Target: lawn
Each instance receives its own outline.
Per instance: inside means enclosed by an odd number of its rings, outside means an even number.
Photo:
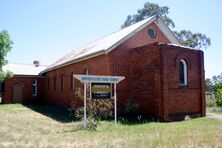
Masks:
[[[0,105],[0,147],[217,147],[222,146],[222,120],[203,118],[194,119],[189,121],[166,123],[158,123],[154,122],[137,124],[128,124],[125,122],[120,122],[115,126],[112,121],[101,121],[96,131],[82,130],[78,127],[82,122],[78,121],[72,122],[67,111],[55,107],[45,106],[38,106],[34,105],[30,106],[25,106],[18,104],[12,104],[10,105]]]

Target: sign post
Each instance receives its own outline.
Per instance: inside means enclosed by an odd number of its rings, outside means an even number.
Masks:
[[[109,91],[110,87],[109,85],[109,89],[107,83],[108,84],[114,84],[114,115],[115,125],[117,122],[117,99],[116,88],[116,84],[125,79],[125,77],[121,76],[108,76],[90,75],[75,75],[74,73],[73,77],[77,79],[84,83],[84,128],[88,127],[87,126],[86,105],[86,96],[87,96],[86,92],[87,86],[86,88],[86,83],[90,83],[90,99],[96,96],[96,98],[100,99],[104,97],[104,98],[111,97],[113,97],[109,94],[113,94]],[[94,88],[95,90],[92,91],[92,83],[96,83],[98,87]],[[97,94],[92,96],[91,92],[97,92],[95,93]],[[102,86],[104,87],[101,87]]]
[[[115,125],[117,122],[117,101],[116,88],[116,83],[114,83],[114,112],[115,116],[114,114],[115,120]]]
[[[84,82],[84,128],[86,128],[86,82]]]

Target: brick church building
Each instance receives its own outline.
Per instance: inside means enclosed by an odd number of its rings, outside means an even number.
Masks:
[[[20,102],[25,103],[32,100],[36,100],[64,107],[68,107],[73,99],[74,89],[81,86],[79,81],[73,78],[73,74],[105,75],[120,76],[125,76],[125,80],[117,85],[118,109],[118,113],[124,112],[124,107],[127,99],[131,99],[138,104],[138,114],[150,116],[163,121],[168,121],[178,116],[182,117],[189,115],[200,117],[206,115],[205,100],[204,75],[204,59],[202,51],[182,46],[171,30],[167,27],[159,17],[152,17],[120,30],[110,35],[90,43],[78,49],[77,48],[48,67],[36,64],[23,66],[14,64],[7,65],[2,69],[11,70],[15,75],[11,78],[7,78],[4,82],[4,87],[2,95],[2,103],[13,103]]]

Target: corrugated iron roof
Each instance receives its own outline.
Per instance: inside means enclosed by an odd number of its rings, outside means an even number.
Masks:
[[[13,72],[14,75],[39,75],[41,71],[45,70],[48,67],[45,65],[40,65],[37,67],[36,68],[34,64],[21,64],[9,63],[3,66],[3,71],[7,71],[8,70],[12,72]]]
[[[90,57],[101,54],[106,53],[110,51],[119,45],[127,39],[151,23],[158,19],[159,20],[155,23],[158,23],[162,31],[164,27],[164,32],[171,42],[172,42],[180,44],[180,43],[169,29],[163,22],[160,18],[159,18],[155,16],[148,18],[130,26],[120,30],[114,33],[103,38],[90,43],[80,48],[74,50],[48,67],[45,71],[42,71],[42,73],[58,68],[83,59],[87,57],[89,58]]]

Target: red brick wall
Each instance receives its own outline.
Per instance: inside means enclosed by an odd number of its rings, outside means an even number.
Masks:
[[[129,95],[130,93],[130,99],[133,99],[139,106],[138,111],[137,109],[137,114],[139,114],[147,116],[151,116],[155,118],[158,118],[161,107],[162,109],[161,102],[161,81],[162,77],[161,76],[162,66],[160,54],[160,49],[159,51],[158,46],[153,46],[155,45],[151,44],[150,45],[134,49],[131,51],[130,68],[129,75],[130,73],[129,89],[130,87]]]
[[[71,102],[74,98],[74,91],[71,87],[71,82],[72,73],[77,74],[84,74],[85,67],[86,68],[88,68],[89,72],[89,74],[96,75],[96,74],[101,75],[109,75],[110,73],[108,62],[108,57],[107,55],[103,55],[101,56],[97,56],[97,57],[86,60],[79,63],[76,63],[48,72],[46,76],[46,80],[45,97],[44,97],[46,102],[60,106],[69,106]],[[74,88],[79,88],[77,87],[83,88],[79,81],[75,79],[74,82]],[[62,91],[61,89],[61,76],[64,75],[64,87]],[[54,82],[53,77],[55,77],[55,75],[57,79],[56,82],[56,89],[54,89]],[[50,79],[50,80],[49,89],[48,88],[48,79]]]
[[[44,96],[44,89],[45,85],[44,82],[45,82],[43,77],[35,76],[28,77],[26,76],[15,76],[11,78],[6,78],[6,80],[4,82],[4,90],[3,99],[3,103],[13,103],[13,88],[14,84],[19,83],[23,86],[23,102],[21,103],[28,103],[29,101],[36,100],[42,101]],[[37,80],[37,96],[33,97],[32,94],[32,80]]]
[[[131,88],[128,91],[129,96],[127,97],[134,99],[139,105],[139,109],[137,113],[142,114],[150,115],[156,118],[161,120],[168,121],[171,119],[182,118],[186,115],[205,116],[206,109],[205,107],[204,84],[204,76],[203,55],[203,51],[194,50],[183,48],[165,45],[151,44],[146,46],[137,48],[131,50],[131,55],[129,75],[130,76],[128,88]],[[188,87],[181,87],[179,83],[179,67],[178,67],[180,59],[185,59],[188,64]]]
[[[203,52],[198,50],[192,50],[184,48],[174,47],[166,45],[161,45],[161,52],[163,63],[163,101],[164,99],[163,106],[163,113],[165,119],[169,118],[173,118],[178,115],[192,115],[192,114],[200,116],[205,116],[206,109],[205,105],[204,84],[204,69]],[[180,86],[179,81],[179,62],[182,58],[187,62],[188,68],[188,85],[184,87],[185,86]]]

